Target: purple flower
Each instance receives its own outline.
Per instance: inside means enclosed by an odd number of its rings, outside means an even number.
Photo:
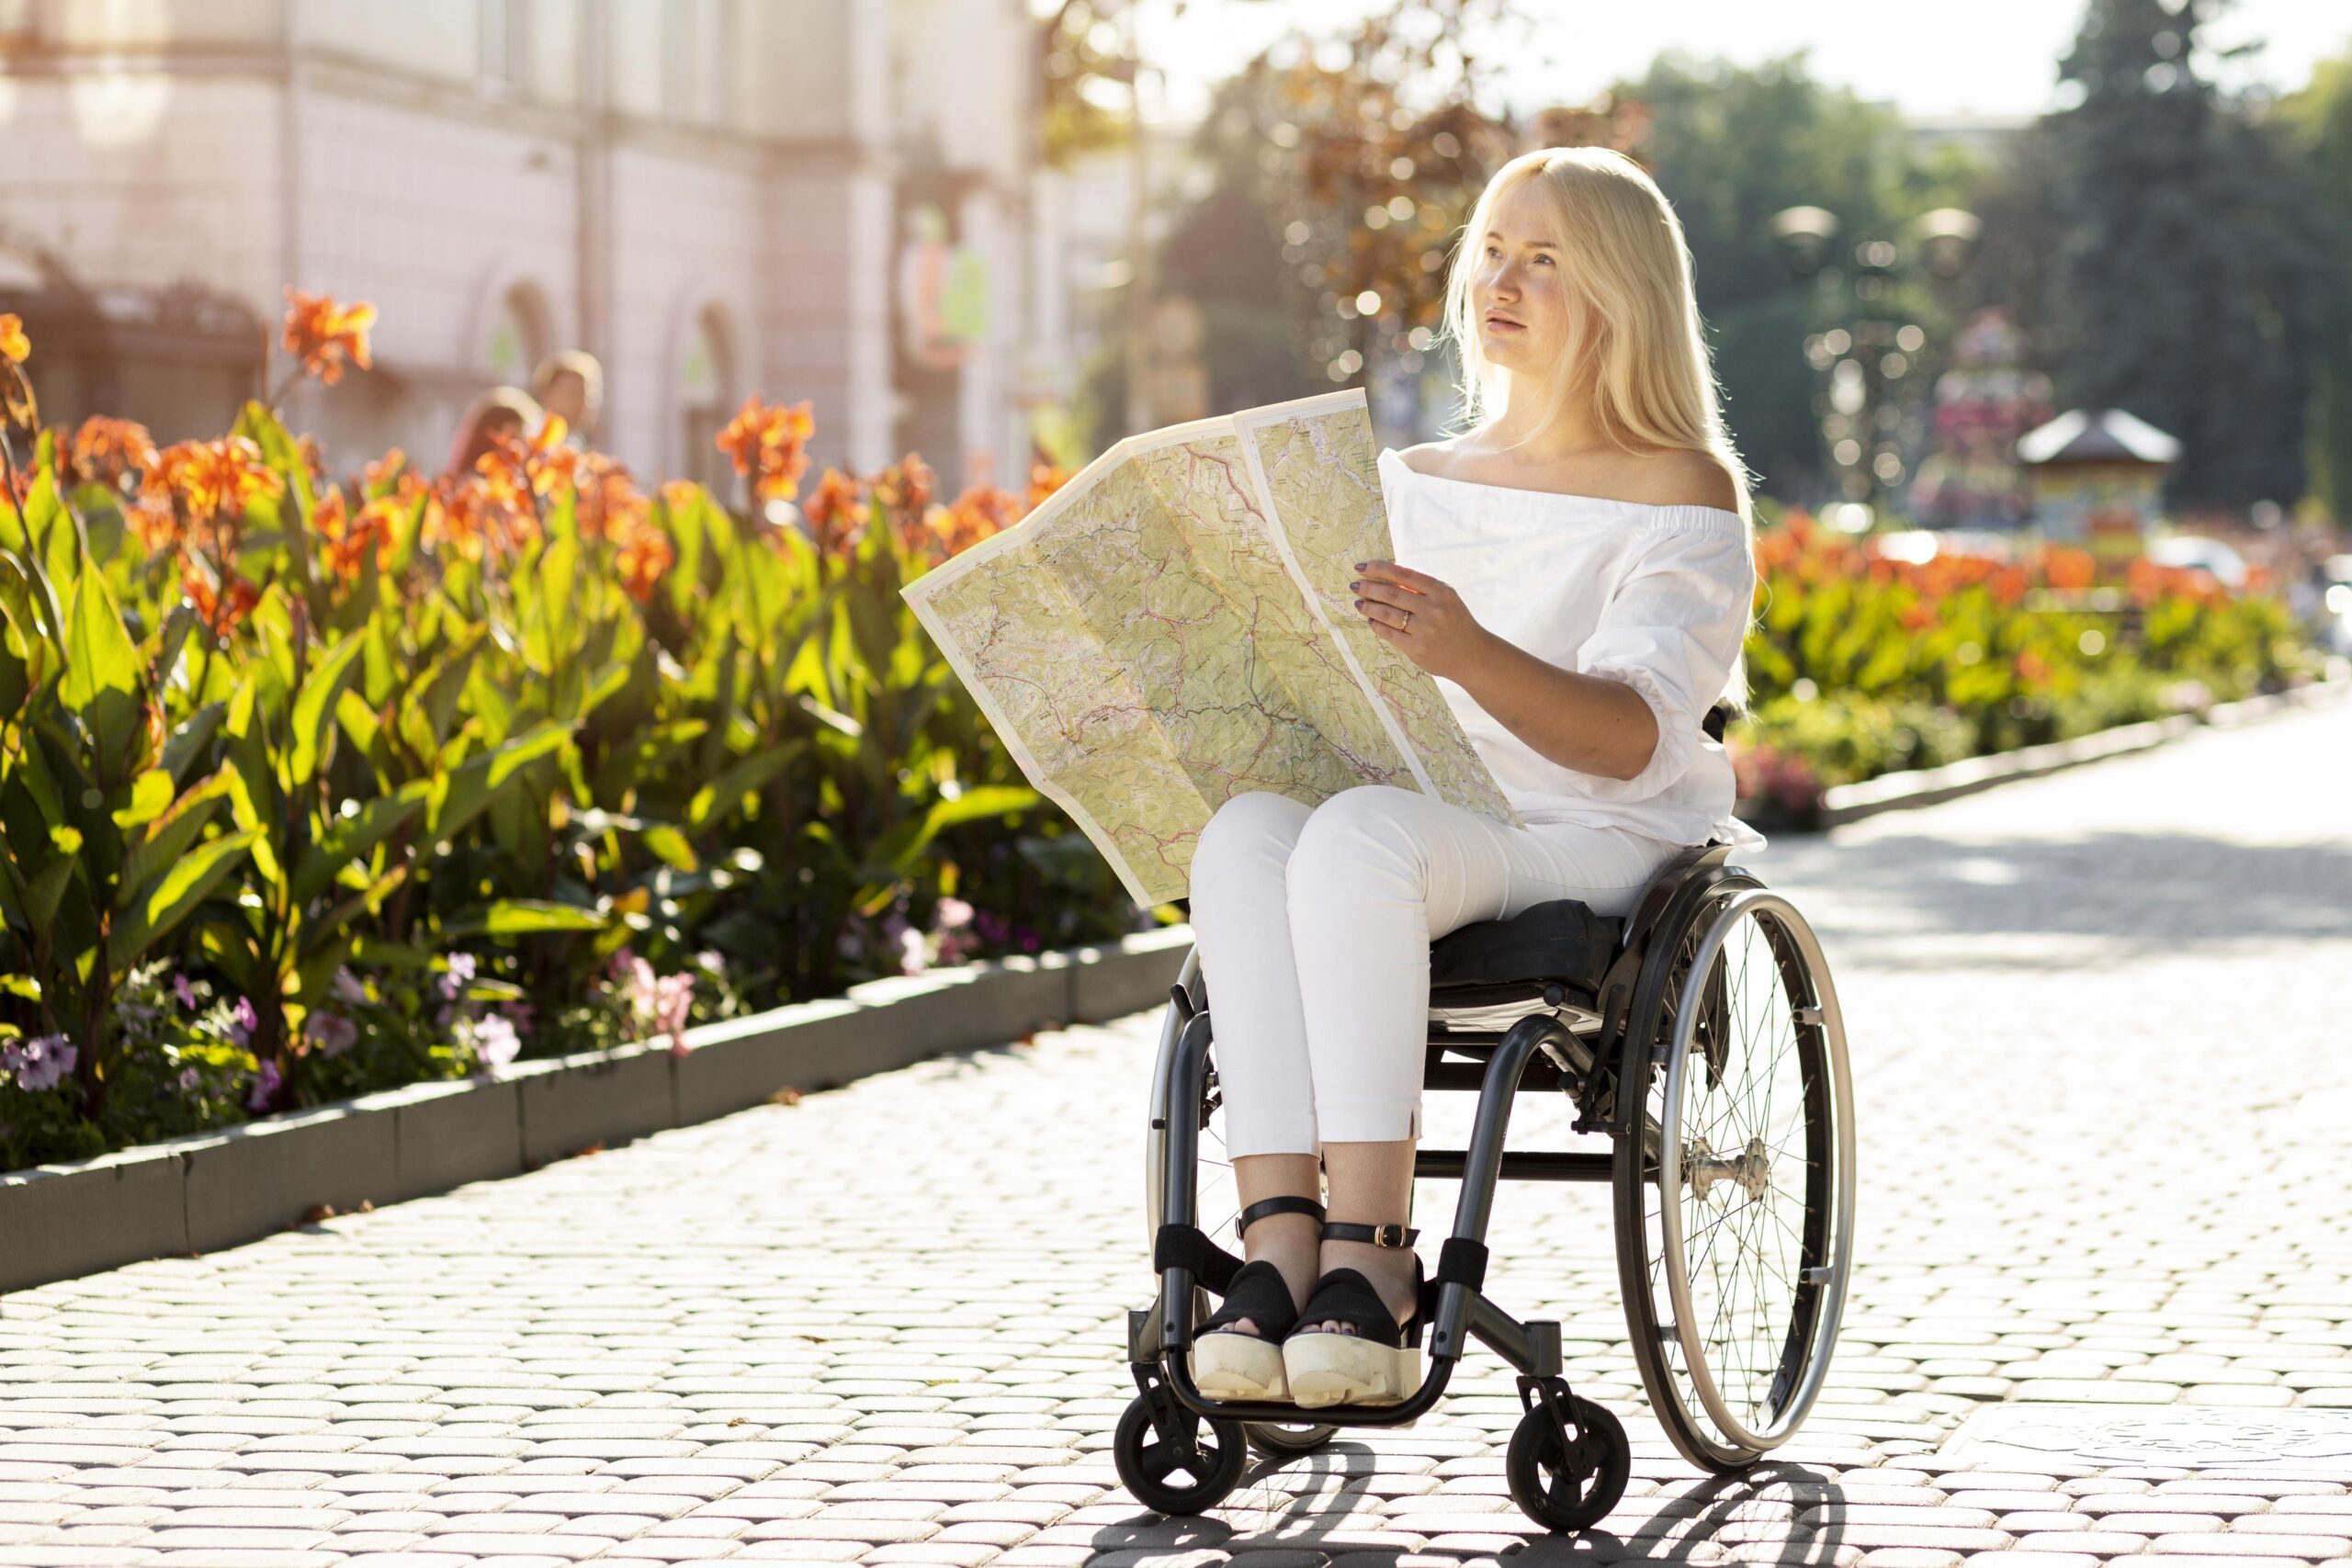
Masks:
[[[1015,929],[1014,934],[1019,947],[1023,953],[1033,953],[1039,950],[1041,942],[1037,933],[1026,927],[1020,927]]]
[[[192,1011],[197,1010],[199,1000],[191,983],[184,974],[175,972],[172,977],[172,985],[181,1005],[186,1010]]]
[[[351,1021],[339,1016],[322,1012],[312,1012],[305,1021],[303,1034],[318,1044],[328,1058],[337,1056],[356,1043],[357,1030]]]
[[[368,999],[365,987],[346,966],[339,965],[332,981],[332,988],[337,997],[349,1003],[365,1004]]]
[[[196,1090],[200,1081],[200,1073],[196,1066],[190,1066],[184,1068],[177,1080],[180,1089],[185,1092]]]
[[[991,911],[980,910],[975,913],[974,925],[982,940],[991,944],[1002,942],[1009,935],[1006,921]]]
[[[232,1015],[228,1030],[233,1043],[241,1047],[247,1046],[258,1025],[257,1015],[249,998],[240,997]]]
[[[706,949],[696,953],[693,961],[696,967],[716,977],[723,976],[725,967],[723,955],[716,950]]]
[[[247,1110],[257,1112],[261,1111],[282,1082],[282,1073],[276,1060],[265,1060],[261,1065],[246,1100]]]
[[[0,1044],[0,1077],[14,1075],[19,1087],[29,1093],[53,1089],[74,1066],[78,1051],[62,1033],[29,1038],[19,1043]]]

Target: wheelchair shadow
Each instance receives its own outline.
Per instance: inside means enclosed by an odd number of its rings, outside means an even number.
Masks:
[[[1821,934],[1835,962],[1894,970],[1941,967],[1955,957],[1948,938],[1973,948],[1999,936],[2055,938],[2046,953],[2000,947],[1996,961],[2004,967],[2068,969],[2094,954],[2122,960],[2268,941],[2338,937],[2352,927],[2352,843],[2246,843],[2211,834],[2109,830],[2062,840],[2024,836],[1949,838],[1894,833],[1857,841],[1809,844],[1777,866],[1759,854],[1753,867],[1767,884],[1787,893]]]
[[[1836,1473],[1801,1464],[1766,1462],[1742,1476],[1708,1476],[1668,1484],[1658,1493],[1628,1497],[1600,1525],[1575,1535],[1530,1535],[1527,1518],[1514,1506],[1495,1515],[1499,1534],[1522,1536],[1525,1544],[1504,1549],[1514,1562],[1540,1568],[1554,1564],[1689,1561],[1695,1548],[1738,1525],[1746,1562],[1768,1559],[1778,1568],[1834,1563],[1846,1541],[1843,1489]],[[1155,1558],[1194,1551],[1225,1552],[1314,1551],[1372,1567],[1379,1560],[1478,1559],[1499,1555],[1491,1546],[1452,1548],[1379,1544],[1368,1539],[1384,1533],[1380,1516],[1357,1513],[1377,1465],[1374,1450],[1341,1439],[1305,1458],[1257,1459],[1244,1474],[1234,1496],[1279,1473],[1315,1483],[1311,1491],[1292,1493],[1255,1526],[1242,1530],[1216,1515],[1243,1511],[1232,1499],[1207,1517],[1162,1517],[1137,1504],[1136,1519],[1101,1526],[1092,1539],[1091,1562],[1124,1568],[1146,1551]],[[1802,1531],[1789,1521],[1822,1508],[1835,1511],[1830,1520]],[[1456,1515],[1447,1533],[1476,1534],[1475,1516]]]

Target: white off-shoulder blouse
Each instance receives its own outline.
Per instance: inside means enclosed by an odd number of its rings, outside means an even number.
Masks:
[[[1748,622],[1756,579],[1746,524],[1737,513],[1704,505],[1645,503],[1487,484],[1420,473],[1391,448],[1377,458],[1397,562],[1448,582],[1485,628],[1555,666],[1629,684],[1647,701],[1657,717],[1659,740],[1644,772],[1626,781],[1570,770],[1542,756],[1480,707],[1459,683],[1440,676],[1435,682],[1510,802],[1528,824],[1575,822],[1615,827],[1681,846],[1717,840],[1742,849],[1759,848],[1766,840],[1734,815],[1735,782],[1729,756],[1701,727],[1708,710],[1724,692]]]

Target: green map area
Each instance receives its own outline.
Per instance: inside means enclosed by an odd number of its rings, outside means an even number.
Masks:
[[[1312,805],[1350,787],[1376,783],[1425,791],[1516,825],[1518,820],[1427,674],[1362,626],[1346,587],[1354,561],[1391,555],[1364,395],[1352,390],[1164,430],[1119,443],[1020,524],[935,568],[902,591],[1036,789],[1063,807],[1112,863],[1133,898],[1148,907],[1187,896],[1192,849],[1215,809],[1245,790],[1272,791]]]

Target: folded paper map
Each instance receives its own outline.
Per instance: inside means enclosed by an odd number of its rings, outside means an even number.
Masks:
[[[1429,675],[1372,630],[1353,606],[1354,562],[1394,558],[1364,393],[1351,389],[1167,428],[1118,442],[1020,522],[926,572],[901,592],[1035,788],[1060,806],[1101,850],[1137,903],[1149,906],[1188,896],[1191,855],[1202,829],[1227,797],[1256,789],[1314,804],[1351,786],[1379,783],[1417,789],[1516,826],[1521,822]]]

